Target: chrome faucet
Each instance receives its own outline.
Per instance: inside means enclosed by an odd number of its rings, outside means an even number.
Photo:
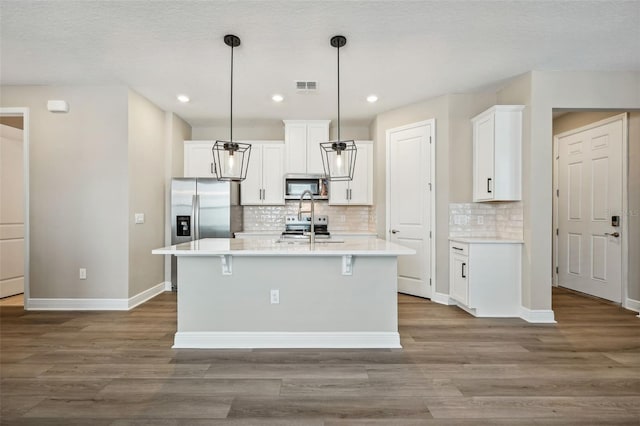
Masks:
[[[315,244],[315,229],[314,222],[315,224],[314,207],[314,200],[312,192],[309,190],[305,190],[300,197],[298,211],[298,220],[302,220],[302,213],[311,213],[311,224],[309,236],[310,242],[310,248],[313,249]],[[309,194],[310,200],[311,205],[310,210],[304,211],[302,209],[302,203],[304,198],[306,194]]]

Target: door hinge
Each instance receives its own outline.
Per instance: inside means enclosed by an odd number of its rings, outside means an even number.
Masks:
[[[560,235],[559,234],[559,228],[557,228],[556,231],[556,236]]]
[[[430,135],[429,140],[430,145],[432,142],[432,138]]]
[[[559,272],[559,268],[557,265],[555,269],[556,274],[560,273]]]
[[[432,183],[430,182],[428,183],[429,187],[429,191],[432,191]]]
[[[432,236],[432,231],[430,231],[429,233],[429,237],[431,240]]]
[[[432,284],[432,280],[433,279],[429,278],[429,283],[430,287]]]
[[[556,189],[556,197],[559,197],[559,189]]]

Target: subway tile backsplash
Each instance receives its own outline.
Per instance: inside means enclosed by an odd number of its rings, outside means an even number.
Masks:
[[[329,215],[329,231],[351,231],[376,232],[376,224],[375,209],[371,206],[329,206],[327,202],[317,202],[315,205],[315,214]],[[284,216],[297,214],[298,208],[298,201],[287,201],[284,206],[247,206],[243,207],[244,217],[244,232],[259,231],[275,231],[279,232],[283,231],[285,226],[284,221]],[[303,204],[303,209],[308,209],[309,205],[308,201]]]
[[[521,202],[500,202],[498,203],[451,203],[449,206],[449,228],[450,236],[455,237],[480,237],[514,239],[523,239],[523,210]]]

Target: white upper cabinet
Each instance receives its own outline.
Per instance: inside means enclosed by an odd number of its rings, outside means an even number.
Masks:
[[[353,181],[336,181],[330,182],[329,201],[330,205],[373,205],[373,141],[356,141],[357,151]]]
[[[212,150],[215,141],[184,141],[184,177],[216,177],[214,166]]]
[[[285,174],[324,174],[319,143],[329,141],[329,128],[330,120],[284,120],[285,128]]]
[[[252,144],[251,154],[248,167],[246,179],[241,184],[241,205],[284,205],[284,144],[280,141],[246,141]]]
[[[483,112],[472,119],[473,131],[473,202],[494,201],[510,201],[521,200],[521,173],[522,117],[523,105],[496,105]]]

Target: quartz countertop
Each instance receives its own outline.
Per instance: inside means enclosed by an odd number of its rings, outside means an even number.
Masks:
[[[247,236],[258,237],[262,236],[266,237],[275,236],[273,235],[279,236],[282,232],[282,230],[271,230],[269,231],[244,231],[235,233],[236,236]],[[333,236],[356,236],[370,237],[377,236],[377,232],[367,231],[337,231],[330,230],[330,234]]]
[[[341,241],[331,240],[317,240],[312,250],[308,242],[282,242],[276,239],[262,238],[258,239],[220,238],[208,238],[152,250],[152,254],[158,254],[182,256],[216,256],[223,255],[246,256],[343,256],[347,255],[360,256],[395,256],[416,254],[415,250],[381,239],[365,238]]]
[[[520,239],[509,239],[493,237],[449,237],[449,240],[463,243],[467,243],[471,244],[475,243],[488,244],[522,244],[525,242]]]

